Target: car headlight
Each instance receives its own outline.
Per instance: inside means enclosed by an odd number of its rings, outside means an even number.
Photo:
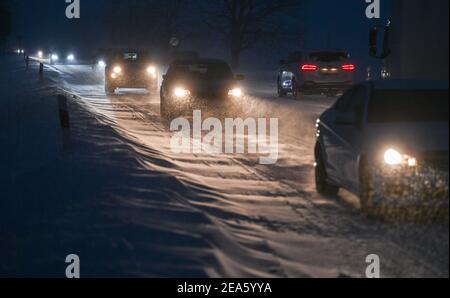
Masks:
[[[189,96],[191,94],[190,91],[184,88],[179,87],[174,89],[174,95],[177,97],[182,97]]]
[[[120,66],[116,66],[113,68],[113,72],[116,74],[120,74],[122,72],[122,68]]]
[[[59,58],[60,57],[56,54],[52,54],[51,59],[54,60],[58,60]]]
[[[243,93],[241,89],[239,88],[234,88],[230,90],[229,89],[228,95],[230,96],[237,97],[241,97]]]
[[[105,67],[106,65],[105,61],[101,60],[99,61],[98,62],[98,66],[101,67]]]
[[[415,158],[408,155],[402,154],[396,150],[394,149],[389,149],[385,151],[384,155],[384,159],[385,163],[391,166],[396,166],[405,165],[409,167],[416,167],[418,163],[416,159]]]
[[[153,75],[157,74],[156,73],[156,67],[152,66],[149,66],[147,69],[147,73]]]
[[[75,57],[73,54],[69,54],[67,57],[67,60],[72,61],[76,58]]]
[[[38,57],[39,58],[43,58],[43,53],[44,52],[40,51],[37,53]]]

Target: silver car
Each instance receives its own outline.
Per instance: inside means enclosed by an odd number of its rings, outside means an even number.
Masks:
[[[329,109],[322,114],[317,122],[317,142],[315,148],[315,172],[317,192],[328,195],[335,195],[341,187],[360,196],[362,211],[367,212],[384,204],[410,204],[430,205],[443,204],[448,208],[449,113],[449,100],[448,83],[416,81],[382,81],[378,82],[367,82],[354,86],[347,92]]]
[[[283,97],[290,93],[295,97],[298,93],[305,94],[319,94],[323,93],[330,96],[335,96],[339,93],[345,92],[353,83],[353,76],[357,66],[351,61],[349,52],[337,50],[328,50],[326,51],[317,51],[304,53],[300,52],[293,53],[285,60],[280,61],[281,66],[278,74],[277,83],[277,89],[279,97]]]

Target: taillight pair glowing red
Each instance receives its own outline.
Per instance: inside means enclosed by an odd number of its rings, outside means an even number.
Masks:
[[[316,71],[318,70],[318,66],[313,64],[304,64],[303,66],[302,64],[301,70],[305,72],[309,72]],[[354,64],[346,64],[342,65],[341,69],[345,71],[350,72],[355,71],[356,67]]]

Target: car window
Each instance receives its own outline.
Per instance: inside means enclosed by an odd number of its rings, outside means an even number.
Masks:
[[[364,110],[367,92],[366,87],[362,86],[356,86],[343,95],[343,97],[338,101],[336,105],[336,109],[340,112],[346,113],[348,112],[352,112],[356,113],[358,118],[361,118]]]
[[[349,56],[347,53],[343,52],[318,52],[314,53],[310,53],[310,59],[315,60],[321,62],[335,62],[344,60],[348,58]]]
[[[233,74],[229,66],[225,63],[180,63],[172,66],[168,73],[171,76],[188,76],[197,77],[203,79],[229,79],[233,78]]]
[[[363,115],[365,105],[367,96],[367,88],[363,86],[357,86],[354,90],[353,94],[352,95],[352,100],[349,107],[349,111],[353,112],[357,114],[358,119],[361,119]]]
[[[406,90],[375,90],[371,97],[368,109],[368,123],[387,123],[410,122],[449,122],[449,93],[448,89],[439,89],[419,90],[410,89]]]
[[[348,112],[351,104],[353,92],[354,92],[354,89],[350,89],[337,101],[336,106],[335,105],[337,111],[342,112]]]

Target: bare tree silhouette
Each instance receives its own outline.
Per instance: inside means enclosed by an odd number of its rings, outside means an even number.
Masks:
[[[210,1],[204,6],[205,22],[209,28],[221,35],[230,51],[231,59],[233,68],[238,68],[240,64],[240,57],[242,52],[262,43],[269,46],[283,39],[298,38],[299,34],[299,28],[293,28],[286,21],[290,13],[300,9],[303,0],[218,0],[214,1]]]

